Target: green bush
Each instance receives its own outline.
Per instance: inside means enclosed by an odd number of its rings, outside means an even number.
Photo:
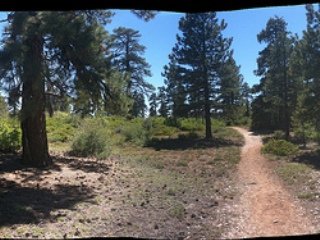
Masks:
[[[103,119],[98,118],[96,119],[86,119],[79,129],[78,135],[76,134],[71,147],[72,151],[71,151],[73,155],[84,157],[89,157],[87,156],[95,157],[99,159],[107,158],[111,153],[111,145],[108,141],[110,138],[110,134],[107,130],[106,125]]]
[[[265,144],[262,149],[263,153],[268,153],[273,154],[279,156],[286,156],[295,155],[298,151],[298,146],[297,146],[294,144],[285,140],[280,140],[272,139]]]
[[[19,127],[18,122],[12,119],[0,119],[0,151],[9,152],[18,150],[21,146],[21,131]]]
[[[179,128],[184,131],[203,131],[205,128],[205,124],[203,120],[202,119],[192,118],[183,118],[179,119]]]
[[[140,124],[129,122],[122,128],[121,134],[124,135],[125,139],[125,141],[134,143],[138,145],[143,146],[148,142],[151,136],[149,135],[151,135],[150,131],[141,124]]]
[[[151,135],[154,136],[171,136],[177,132],[179,131],[178,128],[172,126],[166,125],[166,121],[168,120],[162,117],[152,117],[145,120],[145,124],[147,123],[149,126],[149,130],[151,131]]]
[[[222,129],[226,127],[226,125],[224,121],[216,119],[211,119],[211,121],[212,131],[216,133],[217,132],[218,132]]]
[[[285,132],[280,130],[276,130],[275,132],[274,130],[273,137],[274,139],[278,140],[285,139]]]
[[[177,118],[169,117],[170,118],[166,118],[164,122],[165,125],[171,127],[180,128],[181,126],[180,127],[180,122]]]
[[[67,113],[61,112],[57,112],[52,116],[54,117],[47,117],[47,125],[46,127],[48,135],[48,141],[51,142],[64,142],[71,141],[75,133],[76,128],[79,127],[80,123],[80,119],[76,116],[71,115]]]

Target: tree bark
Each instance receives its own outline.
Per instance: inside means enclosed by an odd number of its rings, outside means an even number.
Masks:
[[[26,42],[25,58],[24,58],[22,79],[23,83],[22,103],[21,116],[22,140],[23,153],[22,154],[22,162],[30,166],[39,167],[43,167],[48,165],[52,162],[48,152],[48,148],[46,128],[45,105],[46,104],[45,97],[45,83],[42,75],[43,71],[42,62],[43,42],[42,37],[35,33],[27,37]]]
[[[211,122],[210,102],[209,95],[209,86],[208,79],[206,79],[205,89],[204,90],[205,98],[205,102],[204,106],[205,110],[205,115],[206,133],[206,139],[212,139]]]

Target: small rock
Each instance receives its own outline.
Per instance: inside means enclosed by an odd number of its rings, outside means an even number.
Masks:
[[[195,214],[191,214],[191,218],[195,218],[197,216]]]
[[[274,220],[273,221],[274,224],[280,222],[276,219]]]
[[[154,226],[154,229],[159,229],[159,227],[156,223]]]

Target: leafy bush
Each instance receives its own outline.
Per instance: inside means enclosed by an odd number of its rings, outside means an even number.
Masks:
[[[181,118],[180,120],[179,118],[180,127],[178,127],[182,130],[187,131],[203,131],[205,128],[205,124],[203,120],[202,119],[192,118]]]
[[[107,158],[111,153],[111,147],[108,141],[110,138],[110,134],[107,130],[104,120],[97,118],[99,119],[86,119],[81,126],[72,143],[71,150],[72,148],[72,154],[83,157],[93,156],[99,159]]]
[[[179,131],[178,128],[172,126],[166,125],[166,121],[168,120],[162,117],[152,117],[145,120],[145,121],[144,125],[148,124],[149,126],[149,130],[151,131],[151,135],[154,136],[171,136],[174,134]]]
[[[8,152],[9,151],[14,151],[18,150],[21,146],[21,131],[19,127],[18,122],[12,119],[0,119],[0,151]]]
[[[226,127],[225,121],[224,123],[223,121],[216,119],[211,119],[211,121],[212,131],[216,133],[217,132]]]
[[[134,143],[138,145],[143,146],[149,141],[150,137],[150,131],[146,128],[139,124],[134,123],[130,122],[131,123],[127,123],[123,128],[121,132],[125,137],[125,141]]]
[[[276,130],[273,135],[273,138],[277,140],[280,140],[285,138],[285,133],[284,132],[280,130]]]
[[[298,148],[296,145],[285,140],[277,140],[273,139],[269,141],[268,142],[268,143],[263,146],[262,150],[264,153],[268,153],[273,154],[279,156],[287,156],[294,155],[298,152]]]
[[[180,122],[177,118],[169,117],[170,118],[166,118],[164,122],[164,123],[166,126],[180,128],[181,126],[180,127]]]
[[[48,117],[47,120],[47,125],[46,127],[48,135],[48,141],[51,142],[65,142],[69,141],[73,138],[75,131],[76,128],[80,126],[80,121],[78,117],[76,116],[70,115],[67,113],[60,112],[56,112],[53,116],[54,117]]]

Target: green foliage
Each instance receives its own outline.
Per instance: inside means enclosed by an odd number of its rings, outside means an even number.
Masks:
[[[71,148],[72,150],[72,154],[77,156],[86,157],[91,156],[95,157],[99,159],[107,158],[111,153],[111,147],[108,141],[110,137],[110,132],[107,131],[106,125],[104,120],[100,118],[93,119],[86,119],[78,131],[73,140]]]
[[[0,151],[9,152],[18,150],[21,146],[21,132],[17,121],[13,119],[6,119],[2,118],[1,120],[0,118]]]
[[[76,129],[80,124],[80,122],[79,117],[62,112],[56,112],[53,117],[47,117],[47,125],[48,141],[51,142],[66,142],[71,141],[75,133]]]
[[[178,132],[178,128],[168,125],[167,124],[167,119],[163,117],[153,117],[148,119],[149,122],[150,120],[151,126],[151,132],[152,136],[171,136],[177,132]]]
[[[283,18],[277,17],[269,18],[265,28],[257,36],[259,43],[265,43],[265,48],[259,52],[259,56],[257,60],[258,68],[254,73],[261,78],[261,82],[253,87],[254,91],[257,95],[252,104],[252,113],[253,129],[267,129],[272,130],[277,129],[281,129],[288,133],[289,133],[291,122],[291,118],[296,100],[297,85],[298,81],[289,67],[289,62],[293,52],[295,41],[294,37],[287,31],[287,24]]]
[[[141,125],[132,123],[127,123],[123,128],[121,132],[125,137],[125,141],[131,142],[136,144],[140,146],[143,146],[149,141],[150,137],[150,132],[148,129]]]
[[[274,139],[278,140],[285,139],[285,133],[284,132],[280,130],[276,130],[275,132],[274,130],[273,137]]]
[[[309,176],[308,176],[311,171],[311,170],[307,165],[299,163],[287,163],[277,169],[276,171],[280,176],[282,178],[288,183],[291,184],[300,183],[306,181],[306,179],[309,179]]]
[[[182,118],[180,119],[179,120],[179,128],[184,131],[204,131],[205,127],[204,122],[204,120],[197,118]],[[213,122],[212,123],[213,125]]]
[[[222,129],[226,127],[225,121],[224,123],[222,120],[214,119],[212,119],[211,122],[212,130],[213,132],[217,132]]]
[[[279,140],[273,139],[269,141],[263,146],[262,151],[264,153],[268,153],[273,154],[279,156],[288,156],[297,154],[298,150],[298,146],[285,140]]]
[[[4,100],[3,97],[0,96],[0,117],[6,117],[8,114],[8,110],[7,105]]]

